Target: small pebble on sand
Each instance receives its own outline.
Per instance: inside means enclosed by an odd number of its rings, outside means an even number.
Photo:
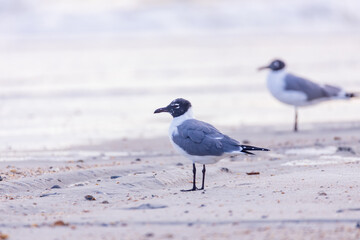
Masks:
[[[59,220],[55,222],[51,225],[55,227],[56,226],[67,226],[70,224],[63,222],[65,221]]]
[[[91,201],[95,201],[97,199],[91,195],[86,195],[84,198],[87,200]]]
[[[5,240],[9,238],[10,237],[6,234],[0,232],[0,240]]]

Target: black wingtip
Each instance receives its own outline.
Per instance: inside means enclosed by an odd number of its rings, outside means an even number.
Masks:
[[[240,145],[241,149],[242,148],[241,152],[252,155],[253,155],[255,154],[248,151],[270,151],[269,149],[256,147],[252,146],[244,145]]]
[[[245,150],[240,151],[249,155],[256,155],[253,153],[249,152]]]

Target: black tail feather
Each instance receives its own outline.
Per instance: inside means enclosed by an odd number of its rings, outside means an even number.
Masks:
[[[247,145],[240,145],[241,149],[242,148],[241,152],[251,155],[254,155],[254,153],[248,151],[270,151],[269,149],[256,147]]]
[[[347,93],[344,95],[348,98],[353,98],[360,97],[360,93],[352,92],[354,93]]]

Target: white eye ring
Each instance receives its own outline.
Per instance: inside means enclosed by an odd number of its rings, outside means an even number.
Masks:
[[[178,104],[172,104],[172,106],[176,109],[180,108],[180,105]]]

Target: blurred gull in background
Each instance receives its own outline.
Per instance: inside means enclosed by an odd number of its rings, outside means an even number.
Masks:
[[[286,64],[282,61],[277,59],[272,61],[268,66],[260,67],[259,70],[270,69],[267,79],[267,86],[271,94],[278,100],[286,104],[293,105],[295,108],[295,116],[294,131],[298,131],[298,107],[303,106],[307,106],[326,101],[340,99],[349,99],[360,96],[356,93],[348,92],[339,87],[325,84],[326,85],[321,85],[306,79],[287,72],[285,68]]]

